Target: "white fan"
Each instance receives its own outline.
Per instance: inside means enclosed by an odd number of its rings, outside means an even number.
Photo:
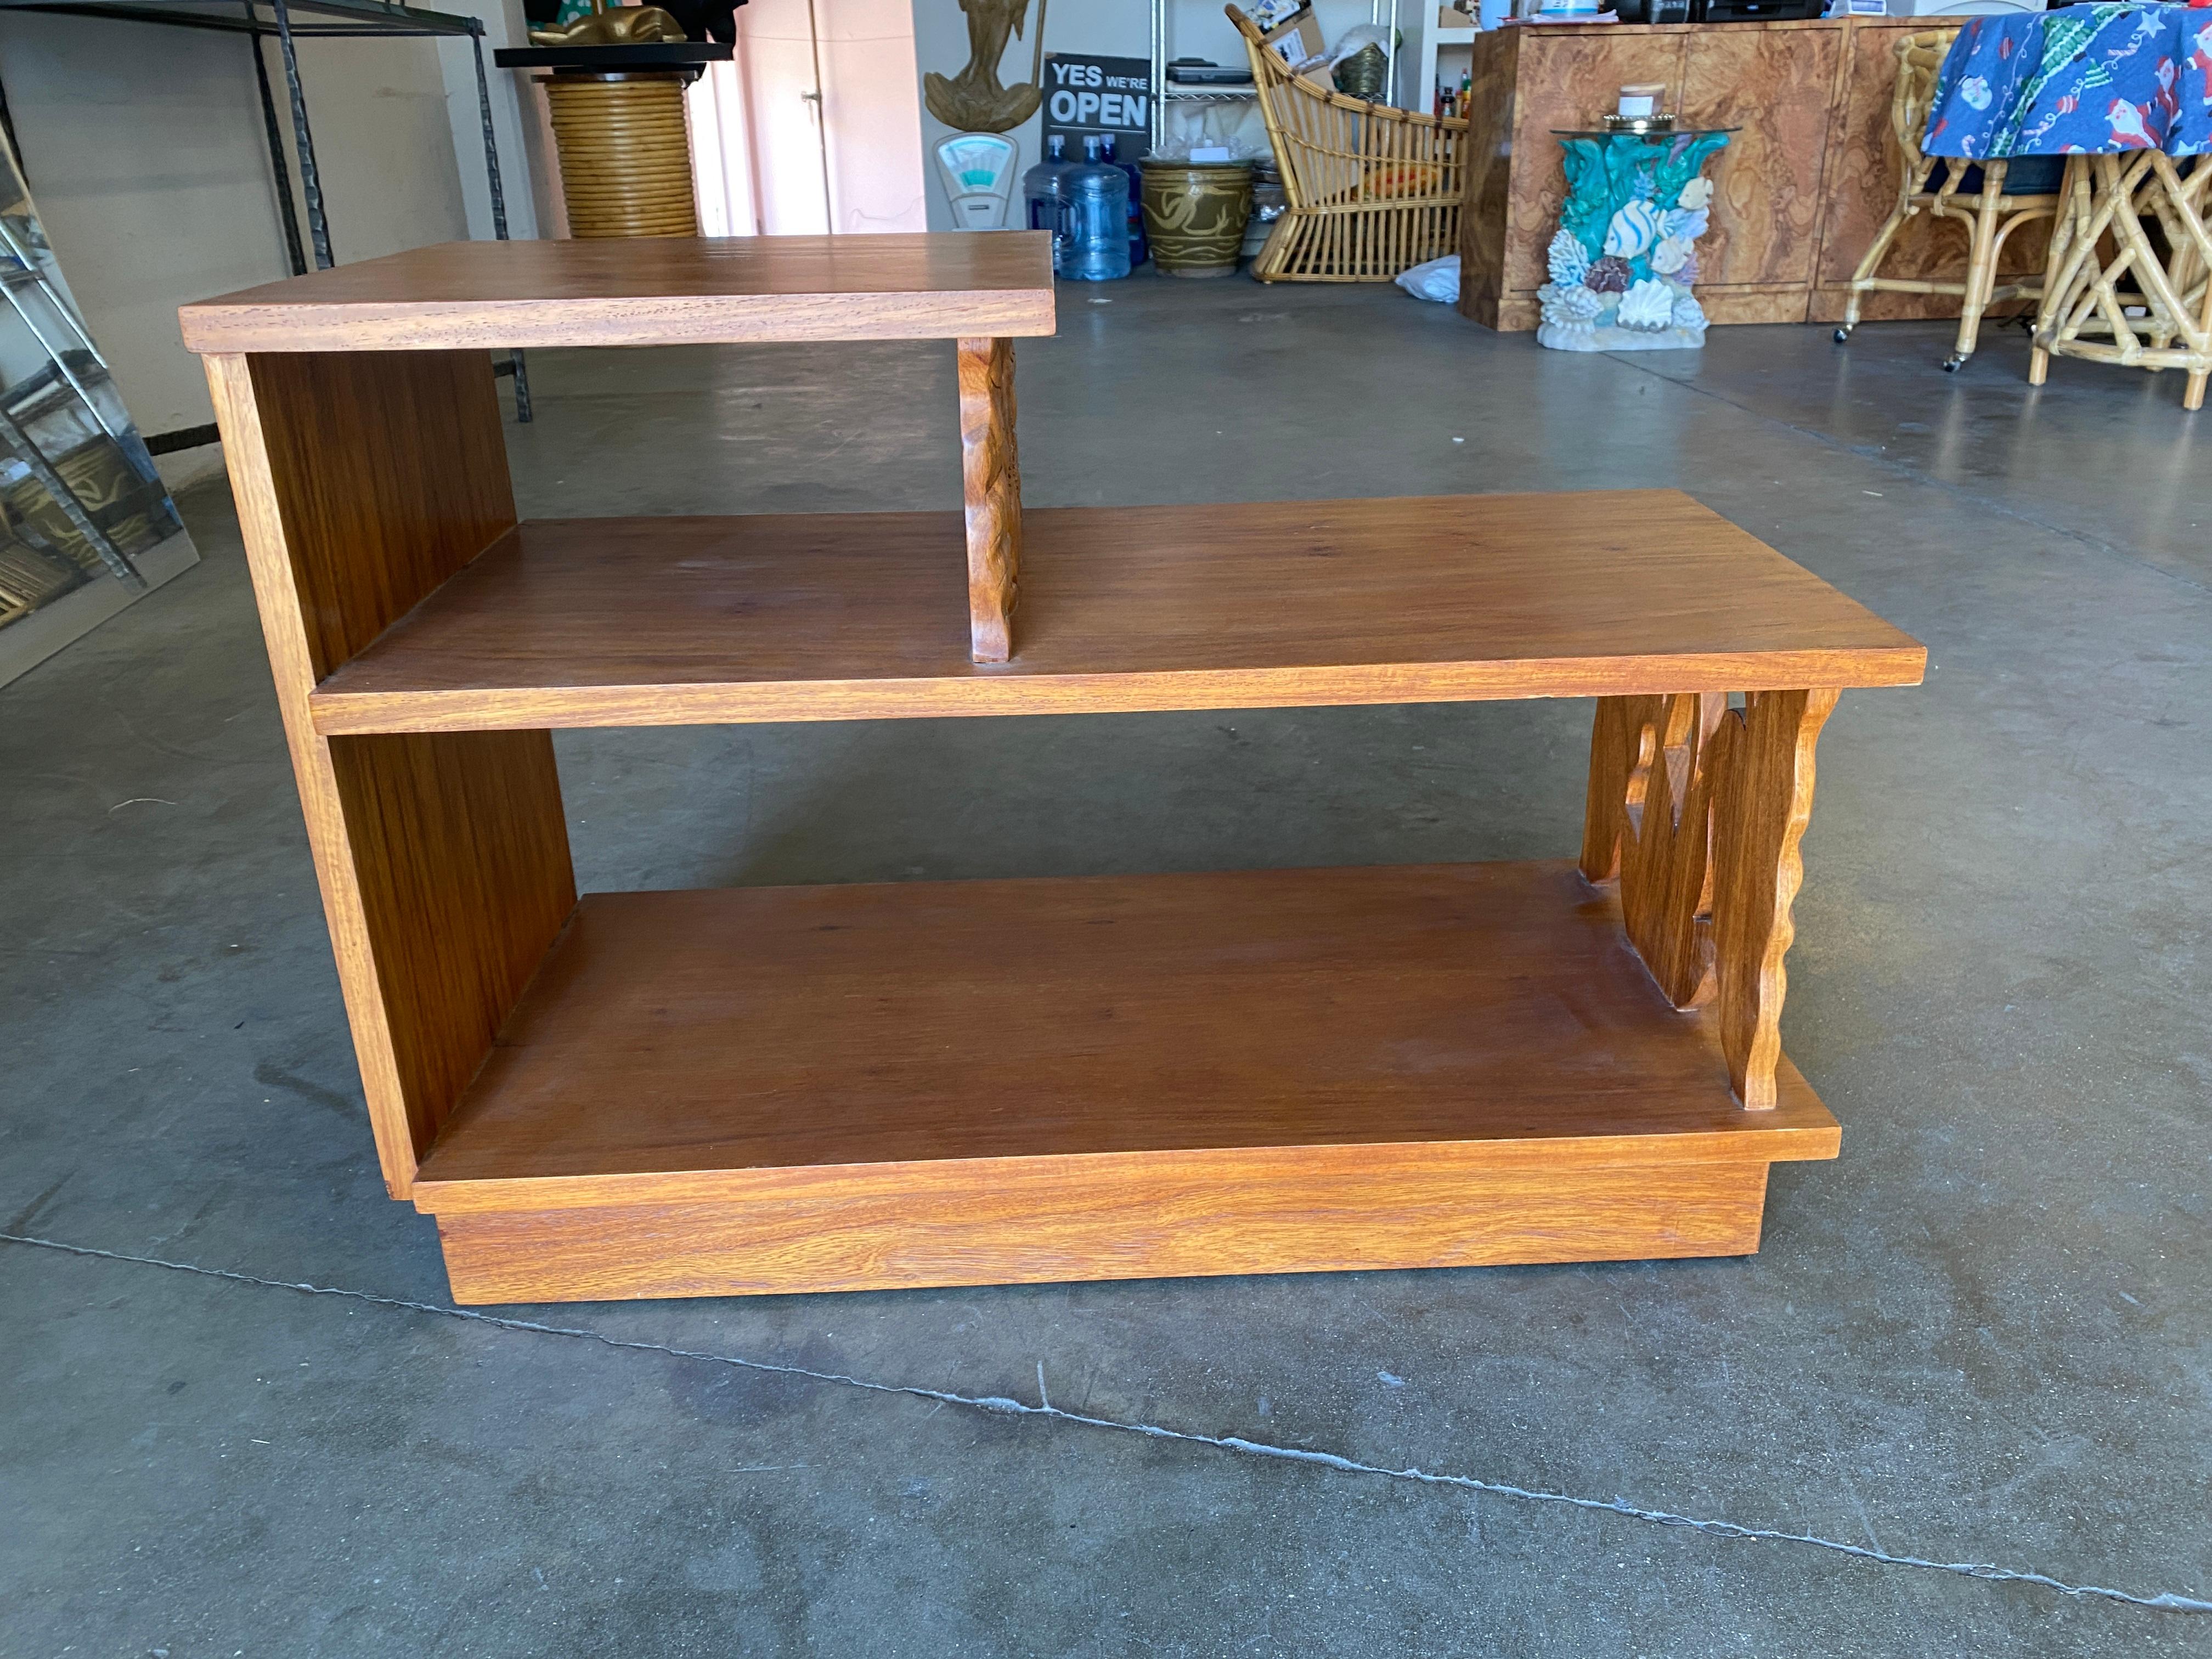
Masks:
[[[1014,188],[1018,151],[1017,144],[1001,135],[987,133],[958,133],[939,141],[934,149],[939,175],[951,205],[957,228],[963,229],[1004,228]]]

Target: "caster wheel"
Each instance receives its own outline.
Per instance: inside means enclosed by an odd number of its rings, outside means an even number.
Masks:
[[[1942,365],[1943,372],[1954,374],[1963,368],[1967,360],[1965,356],[1955,355],[1946,359]]]
[[[1848,343],[1851,331],[1850,326],[1839,326],[1835,331],[1833,337],[1835,343],[1840,344]]]

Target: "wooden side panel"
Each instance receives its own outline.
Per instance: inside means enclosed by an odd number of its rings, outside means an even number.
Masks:
[[[1463,189],[1460,228],[1462,282],[1458,306],[1462,315],[1492,328],[1500,328],[1499,306],[1505,291],[1504,276],[1511,187],[1516,154],[1512,142],[1519,45],[1526,33],[1520,29],[1495,29],[1478,34],[1472,47],[1471,85],[1466,112],[1469,125],[1462,141]]]
[[[453,1298],[461,1304],[817,1291],[1231,1274],[1713,1256],[1757,1251],[1768,1165],[1753,1164],[1491,1170],[1318,1169],[1225,1182],[1192,1176],[1139,1184],[1073,1168],[1009,1181],[977,1164],[975,1181],[957,1191],[737,1205],[687,1204],[438,1215]]]
[[[1601,699],[1594,729],[1582,868],[1586,880],[1620,879],[1623,928],[1665,994],[1680,1008],[1717,998],[1720,1039],[1735,1098],[1747,1109],[1771,1109],[1778,1099],[1779,1018],[1787,985],[1783,962],[1795,935],[1790,910],[1803,876],[1799,845],[1810,813],[1817,734],[1838,698],[1833,690],[1752,692],[1740,712],[1716,694]]]
[[[1017,445],[1012,341],[1006,338],[963,338],[957,343],[972,657],[975,662],[1002,663],[1012,655],[1012,617],[1018,599],[1021,543],[1021,498]]]
[[[548,734],[539,732],[392,739],[325,739],[314,731],[307,701],[315,684],[514,520],[489,360],[471,353],[442,356],[252,357],[214,353],[205,359],[277,695],[383,1170],[392,1194],[405,1197],[431,1133],[489,1047],[484,1020],[501,1014],[573,903],[573,883]]]
[[[1680,695],[1667,699],[1662,718],[1647,729],[1639,744],[1643,781],[1631,784],[1632,830],[1622,850],[1621,895],[1625,930],[1665,995],[1676,1007],[1687,1009],[1706,1000],[1712,984],[1710,930],[1700,924],[1711,909],[1711,742],[1727,709],[1726,694]]]
[[[345,823],[372,973],[384,1008],[392,1062],[413,1158],[419,1160],[491,1048],[494,1037],[576,903],[550,733],[523,731],[336,738],[328,741],[329,759]]]
[[[1812,808],[1816,738],[1838,699],[1832,690],[1751,693],[1745,710],[1723,720],[1715,756],[1712,920],[1722,1045],[1736,1097],[1747,1109],[1768,1109],[1777,1103],[1775,1066],[1780,1055],[1779,1018],[1786,988],[1784,958],[1795,936],[1790,908],[1803,878],[1799,848]]]
[[[484,353],[268,354],[246,358],[268,457],[267,485],[283,529],[283,550],[300,607],[310,667],[316,679],[330,673],[517,521],[493,377]]]
[[[1614,879],[1620,872],[1622,843],[1631,824],[1630,808],[1640,805],[1652,756],[1650,749],[1656,722],[1662,719],[1668,699],[1658,696],[1600,697],[1595,714],[1580,868],[1586,880],[1599,884]]]
[[[1680,112],[1692,127],[1740,128],[1706,170],[1717,185],[1710,228],[1698,246],[1698,285],[1789,283],[1800,288],[1792,321],[1803,317],[1803,288],[1810,284],[1818,254],[1820,222],[1825,204],[1820,192],[1832,92],[1847,36],[1843,30],[1741,31],[1714,27],[1687,37]]]

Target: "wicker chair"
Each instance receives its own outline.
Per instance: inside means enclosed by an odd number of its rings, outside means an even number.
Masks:
[[[1461,149],[1468,123],[1395,109],[1334,92],[1294,75],[1243,10],[1231,4],[1226,13],[1245,40],[1261,109],[1281,173],[1288,204],[1251,270],[1261,281],[1383,282],[1424,261],[1457,251],[1462,183]]]
[[[2061,198],[2058,193],[2012,194],[2006,190],[2008,163],[2002,159],[1978,162],[1924,155],[1921,148],[1942,61],[1958,28],[1913,33],[1896,42],[1897,67],[1891,114],[1893,130],[1904,158],[1898,201],[1851,278],[1845,316],[1834,337],[1844,343],[1858,323],[1862,295],[1875,291],[1961,296],[1960,321],[1954,352],[1942,366],[1954,373],[1966,363],[1976,348],[1980,322],[1990,306],[2005,299],[2040,297],[2040,278],[1996,285],[1996,267],[2004,245],[2015,229],[2036,219],[2056,217]],[[1967,266],[1962,282],[1881,277],[1876,274],[1906,221],[1924,211],[1936,219],[1954,219],[1967,228]],[[1978,191],[1961,189],[1976,167],[1981,173]]]

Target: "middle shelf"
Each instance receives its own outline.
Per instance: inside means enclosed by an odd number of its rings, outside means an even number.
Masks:
[[[959,512],[538,520],[509,531],[318,687],[310,705],[324,734],[1385,703],[1917,683],[1925,649],[1825,582],[1678,491],[1626,492],[1025,510],[1014,660],[986,665],[969,660],[963,520]]]

